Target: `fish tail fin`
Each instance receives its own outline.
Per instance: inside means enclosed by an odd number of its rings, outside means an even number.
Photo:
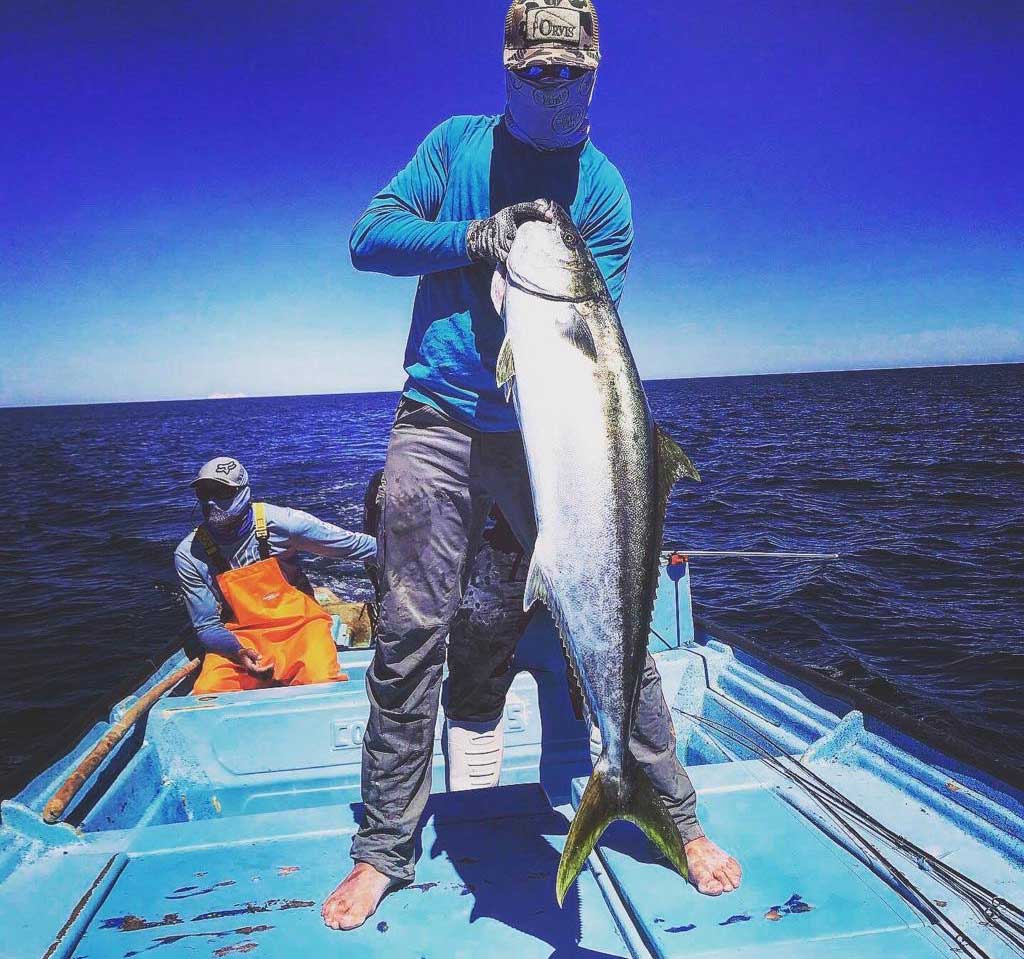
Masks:
[[[623,815],[616,782],[607,774],[608,760],[603,756],[596,763],[570,827],[560,860],[556,881],[556,896],[560,907],[568,890],[580,873],[586,860],[606,828],[616,819]]]
[[[683,877],[689,873],[681,837],[663,802],[654,790],[645,772],[633,761],[628,762],[623,780],[618,781],[609,775],[607,758],[602,756],[596,764],[570,828],[559,864],[556,882],[556,895],[560,906],[601,835],[612,822],[619,819],[633,822],[645,833]]]
[[[656,792],[643,769],[633,761],[632,765],[631,800],[626,818],[642,830],[684,879],[688,877],[688,866],[681,834],[661,798]]]

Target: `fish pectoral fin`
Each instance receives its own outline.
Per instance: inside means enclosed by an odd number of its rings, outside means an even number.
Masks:
[[[578,312],[574,310],[571,319],[559,327],[563,336],[592,361],[597,362],[597,349],[593,334],[585,317]]]
[[[602,755],[595,766],[568,833],[560,861],[556,882],[556,895],[560,906],[565,896],[603,832],[614,820],[623,819],[638,825],[683,877],[687,877],[688,869],[682,839],[661,798],[657,795],[642,768],[631,759],[623,770],[622,780],[618,782],[611,776],[607,757]]]
[[[496,373],[497,385],[506,390],[506,401],[511,398],[512,381],[515,376],[515,364],[512,346],[510,338],[506,337],[499,352]]]
[[[503,312],[505,297],[507,290],[507,281],[503,267],[499,266],[495,271],[492,277],[491,288],[491,297],[492,303],[496,312],[500,316]]]
[[[657,436],[659,448],[659,474],[660,484],[667,500],[668,493],[677,481],[686,478],[701,482],[701,476],[696,466],[674,440],[657,428]]]

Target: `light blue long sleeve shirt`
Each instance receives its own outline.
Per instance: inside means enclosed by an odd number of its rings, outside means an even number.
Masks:
[[[497,386],[495,370],[504,330],[489,296],[493,266],[471,262],[466,250],[466,237],[471,221],[486,218],[512,204],[540,199],[553,199],[567,210],[596,259],[616,302],[620,300],[634,239],[630,198],[617,168],[588,140],[574,149],[539,151],[510,136],[499,116],[457,116],[432,130],[411,161],[373,200],[354,228],[351,239],[352,262],[357,269],[399,276],[420,276],[405,358],[406,396],[433,406],[475,429],[490,432],[518,430],[514,410]]]
[[[287,582],[312,596],[312,589],[302,569],[299,553],[306,552],[337,559],[372,560],[376,558],[376,541],[372,536],[348,531],[301,511],[266,504],[266,515],[271,557],[277,558]],[[200,643],[205,650],[229,656],[237,652],[240,647],[238,640],[225,626],[231,614],[216,582],[216,571],[211,569],[207,553],[193,531],[181,541],[174,554],[174,563],[184,595],[187,610]],[[223,558],[233,570],[260,560],[255,529],[234,543],[218,544]]]

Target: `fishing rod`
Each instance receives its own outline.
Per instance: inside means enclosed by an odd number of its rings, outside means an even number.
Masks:
[[[757,758],[810,793],[818,804],[829,802],[842,808],[844,813],[857,819],[925,871],[932,873],[938,880],[972,907],[985,924],[1023,955],[1024,948],[1024,910],[1012,903],[995,895],[992,891],[890,829],[798,760],[791,756],[766,733],[723,703],[722,708],[795,766],[796,771],[783,766],[775,756],[747,737],[715,721],[677,711],[749,748]],[[686,649],[703,661],[707,689],[712,690],[705,658],[699,651]],[[716,695],[749,712],[747,707],[716,689]],[[669,644],[655,631],[656,636],[670,649]]]
[[[891,862],[843,816],[850,817],[869,829],[924,870],[931,873],[978,914],[982,923],[1024,956],[1024,911],[887,827],[798,760],[789,756],[781,746],[743,717],[723,706],[737,720],[750,729],[796,767],[799,772],[784,765],[770,752],[752,740],[723,725],[701,716],[677,710],[682,715],[746,746],[756,757],[785,778],[801,787],[807,794],[868,858],[884,867],[892,884],[902,891],[905,898],[954,941],[961,950],[982,959],[988,959],[988,954],[952,920],[931,903],[906,875]],[[841,558],[840,554],[830,553],[690,550],[670,547],[675,562],[698,558],[781,559],[832,562]],[[705,668],[706,679],[710,690],[710,679]],[[667,648],[668,643],[658,635]]]
[[[1017,929],[1024,933],[1024,910],[1012,903],[999,897],[972,878],[960,872],[933,854],[917,846],[907,838],[895,832],[854,802],[799,760],[789,756],[781,746],[743,717],[734,713],[726,707],[736,720],[751,730],[800,771],[792,773],[806,778],[812,787],[828,796],[831,800],[844,807],[849,814],[854,815],[892,844],[944,879],[959,884],[972,891],[973,896],[984,897],[986,903],[997,911],[1004,910],[1019,919],[1015,921],[1006,917],[1007,921]],[[722,731],[737,737],[728,727],[721,726]],[[747,739],[752,748],[758,745]],[[720,726],[711,719],[708,723]],[[777,764],[780,760],[773,756]]]
[[[721,551],[699,550],[692,550],[680,547],[669,547],[668,550],[687,559],[698,558],[757,558],[830,562],[840,560],[841,554],[836,553],[790,552],[748,551],[729,550]]]
[[[879,871],[878,866],[884,867],[890,881],[913,906],[923,913],[932,924],[938,926],[962,949],[980,959],[991,959],[986,952],[950,919],[933,906],[907,876],[903,873],[849,823],[841,815],[829,802],[816,793],[807,780],[783,766],[776,757],[748,738],[727,727],[706,718],[680,710],[676,710],[686,717],[728,737],[751,750],[761,761],[787,779],[804,788],[810,797],[861,850],[865,855],[869,865],[875,863],[875,871]]]
[[[680,714],[715,731],[752,751],[756,757],[785,778],[801,787],[856,845],[884,867],[895,884],[904,890],[904,896],[962,948],[978,957],[986,957],[987,953],[951,919],[931,904],[913,882],[852,826],[842,814],[855,818],[921,867],[926,868],[977,912],[984,923],[1006,942],[1019,951],[1024,952],[1023,927],[1004,914],[1003,909],[1019,916],[1024,913],[1018,908],[888,828],[799,761],[789,756],[782,747],[742,717],[728,711],[801,771],[789,769],[773,754],[748,737],[713,720],[677,709]]]

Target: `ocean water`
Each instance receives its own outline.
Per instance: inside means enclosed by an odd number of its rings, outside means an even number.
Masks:
[[[843,558],[830,564],[770,561],[694,560],[694,596],[701,611],[770,648],[856,686],[972,743],[979,751],[1024,769],[1024,365],[1005,366],[669,381],[648,383],[650,402],[664,429],[681,442],[703,471],[705,483],[677,487],[670,504],[665,541],[692,549],[837,551]],[[0,513],[0,580],[4,584],[0,626],[0,797],[17,791],[33,753],[64,745],[65,726],[189,629],[171,563],[172,548],[197,522],[187,484],[198,464],[224,451],[243,460],[252,475],[256,495],[358,529],[364,485],[383,461],[396,395],[378,394],[0,410],[3,509]],[[311,558],[310,578],[350,597],[369,595],[360,565]]]

